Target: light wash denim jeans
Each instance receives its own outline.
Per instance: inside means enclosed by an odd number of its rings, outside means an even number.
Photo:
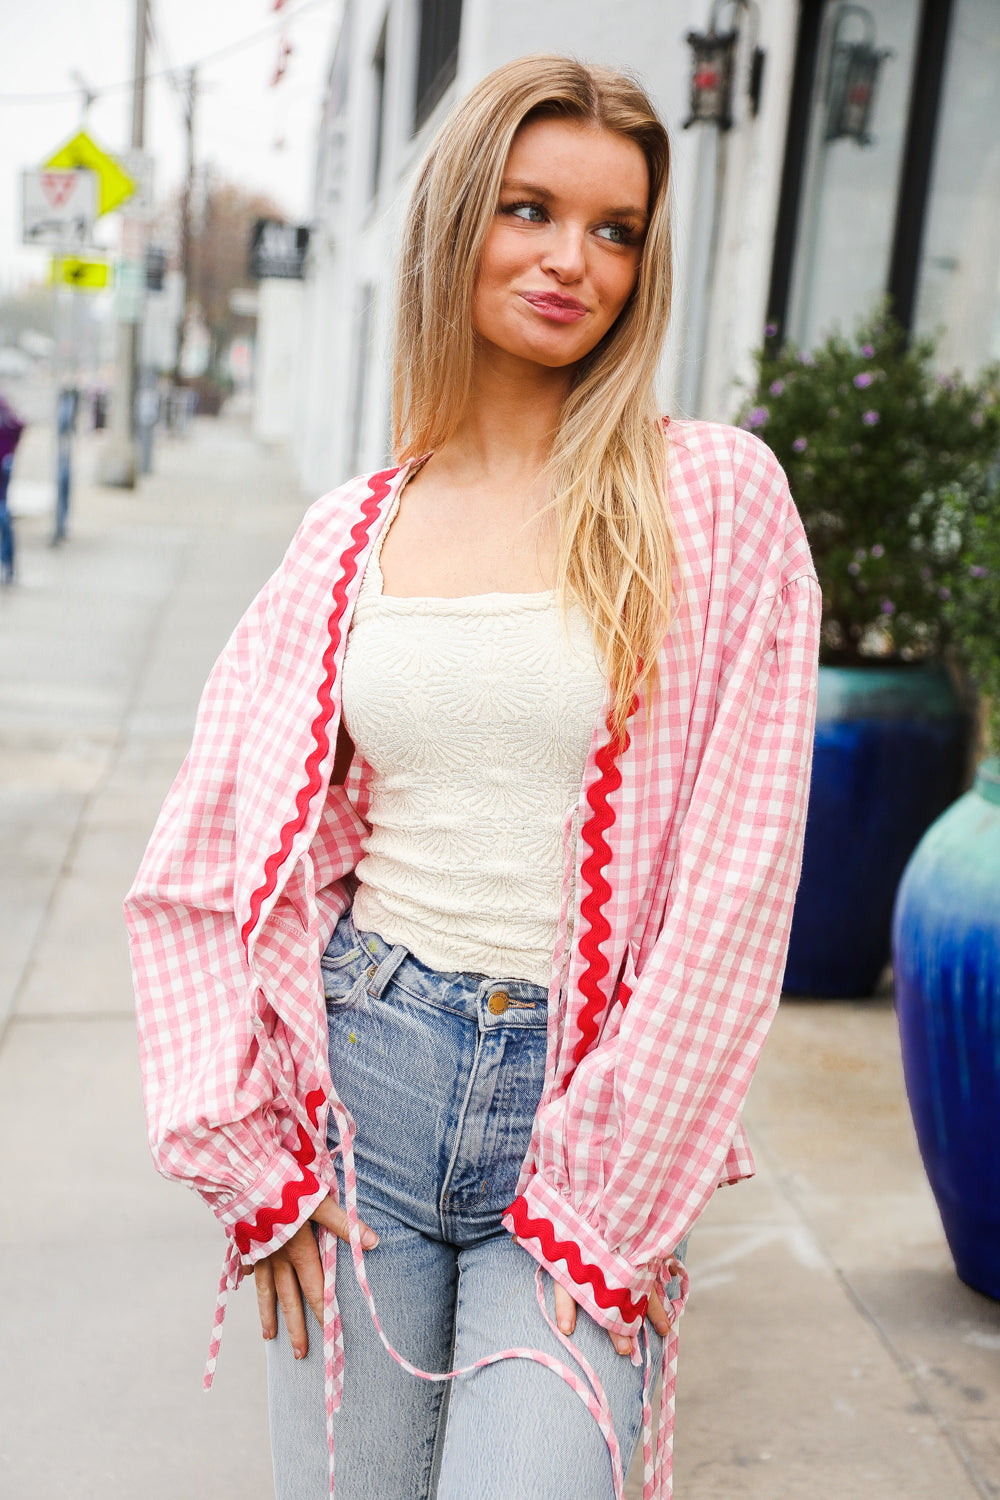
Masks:
[[[381,1323],[393,1347],[420,1369],[438,1371],[464,1366],[489,1353],[519,1345],[568,1359],[537,1307],[534,1260],[501,1228],[500,1215],[513,1199],[542,1087],[546,1052],[546,993],[533,983],[429,970],[401,946],[391,947],[374,934],[356,932],[349,913],[340,920],[323,958],[333,1084],[355,1120],[358,1213],[381,1237],[364,1262]],[[524,1359],[505,1360],[452,1382],[428,1382],[407,1374],[384,1351],[356,1282],[347,1245],[338,1243],[337,1281],[345,1348],[344,1400],[334,1419],[336,1500],[610,1500],[613,1490],[609,1452],[598,1425],[568,1385],[553,1371]],[[269,1397],[276,1500],[324,1500],[329,1485],[321,1330],[307,1308],[309,1354],[295,1362],[279,1315],[279,1337],[268,1345]],[[604,1385],[626,1471],[641,1437],[643,1369],[615,1352],[606,1332],[580,1310],[573,1340]],[[647,1321],[654,1371],[660,1363],[661,1340]],[[545,1275],[547,1307],[554,1317],[553,1284]]]

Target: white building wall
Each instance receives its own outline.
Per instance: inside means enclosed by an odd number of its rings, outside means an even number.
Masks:
[[[672,135],[676,305],[665,348],[661,385],[665,411],[730,419],[740,400],[739,380],[749,377],[750,352],[762,336],[795,36],[795,0],[760,0],[760,43],[767,52],[759,117],[751,121],[744,96],[748,56],[741,60],[735,128],[721,137],[709,125],[683,130],[688,111],[689,29],[707,29],[710,0],[618,0],[614,5],[582,6],[575,0],[468,0],[464,2],[457,76],[416,138],[410,136],[416,75],[419,0],[351,0],[343,27],[341,64],[346,56],[347,96],[342,112],[324,116],[318,153],[316,220],[306,290],[306,335],[294,445],[303,481],[318,493],[358,470],[388,461],[389,351],[394,256],[412,175],[438,125],[457,98],[494,66],[528,52],[557,51],[634,70],[648,87]],[[370,193],[376,79],[371,65],[384,21],[387,27],[384,132],[378,193]],[[367,328],[368,352],[361,358],[357,338]],[[710,250],[714,235],[716,247],[713,275]],[[363,310],[369,287],[370,313]]]
[[[258,291],[257,333],[254,365],[253,428],[254,436],[265,442],[285,442],[293,433],[296,390],[296,372],[301,342],[301,322],[303,303],[303,286],[299,280],[270,278],[260,281]]]

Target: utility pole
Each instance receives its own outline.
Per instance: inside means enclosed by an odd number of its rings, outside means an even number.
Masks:
[[[193,67],[187,71],[184,114],[187,148],[187,171],[181,199],[180,254],[183,289],[176,333],[174,367],[172,378],[174,386],[180,384],[185,339],[187,304],[192,282],[192,243],[191,220],[195,172],[194,136],[196,99],[198,89],[197,72]]]
[[[131,299],[133,306],[121,294],[121,288],[119,295],[116,386],[112,405],[109,438],[99,475],[104,484],[133,489],[136,482],[136,458],[134,438],[134,409],[140,340],[141,314],[138,295]],[[131,141],[132,151],[141,152],[144,145],[144,126],[148,0],[135,0],[135,22]],[[137,280],[137,273],[129,262],[141,261],[145,235],[137,221],[128,219],[127,211],[123,220],[121,276]]]

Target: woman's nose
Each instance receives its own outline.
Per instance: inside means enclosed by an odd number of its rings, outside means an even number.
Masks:
[[[578,280],[583,274],[585,266],[585,231],[580,227],[569,224],[553,226],[552,235],[548,236],[540,267],[557,275],[562,281]]]

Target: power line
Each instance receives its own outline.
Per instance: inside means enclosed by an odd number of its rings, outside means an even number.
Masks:
[[[199,70],[249,47],[260,41],[274,36],[299,16],[320,6],[330,4],[330,0],[305,0],[293,11],[283,13],[266,27],[241,39],[178,68],[165,67],[147,74],[147,82],[163,78],[174,87],[177,75],[194,69]],[[79,97],[79,87],[46,93],[26,94],[0,94],[0,104],[38,104],[59,102]],[[94,99],[132,88],[132,80],[128,79],[117,83],[97,87],[91,92]]]

